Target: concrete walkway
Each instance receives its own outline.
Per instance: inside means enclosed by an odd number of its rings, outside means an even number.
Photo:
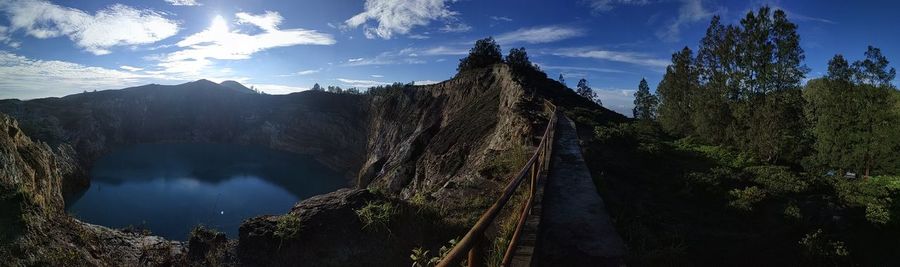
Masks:
[[[553,149],[550,172],[545,185],[542,212],[534,265],[540,266],[624,266],[625,245],[616,231],[608,215],[603,201],[599,195],[583,158],[574,123],[564,115],[560,115],[556,129],[556,138]]]

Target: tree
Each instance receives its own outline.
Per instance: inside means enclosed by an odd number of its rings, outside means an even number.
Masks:
[[[806,112],[812,127],[811,132],[815,138],[814,146],[815,152],[813,157],[819,166],[842,171],[848,170],[865,173],[866,178],[874,172],[886,170],[896,171],[897,162],[900,158],[895,153],[900,147],[900,134],[895,125],[900,125],[900,113],[896,96],[897,92],[887,78],[893,79],[888,65],[889,61],[881,55],[879,49],[869,46],[865,60],[853,62],[852,66],[842,56],[837,55],[829,62],[828,74],[824,79],[811,81],[804,93],[809,104]]]
[[[337,86],[327,86],[327,92],[334,93],[343,93],[343,89]]]
[[[881,50],[869,45],[865,54],[866,59],[861,61],[857,61],[853,63],[853,68],[855,72],[855,78],[857,83],[866,84],[878,87],[884,86],[889,87],[893,85],[891,83],[896,75],[896,70],[892,67],[889,68],[889,61],[881,54]]]
[[[527,68],[533,66],[529,59],[524,47],[519,48],[515,48],[511,49],[506,57],[506,63],[515,69],[520,69]]]
[[[656,116],[656,111],[658,103],[658,100],[656,96],[650,93],[648,84],[646,80],[642,79],[639,84],[638,90],[635,92],[634,97],[635,98],[634,102],[633,115],[635,119],[644,120],[648,121],[655,120]]]
[[[311,90],[316,91],[323,91],[323,90],[319,84],[317,83],[315,83],[313,87],[312,86]]]
[[[580,96],[592,101],[595,101],[597,104],[602,106],[602,104],[596,94],[593,90],[588,84],[587,80],[582,78],[578,82],[576,89],[576,93]]]
[[[563,74],[560,74],[558,79],[559,83],[563,84],[561,85],[567,86],[565,80],[563,76]]]
[[[499,46],[492,37],[488,37],[476,41],[475,46],[471,48],[469,54],[465,57],[461,59],[457,69],[460,72],[464,71],[488,66],[502,62],[502,54]]]
[[[688,47],[684,47],[681,51],[677,52],[672,55],[672,64],[668,66],[665,74],[657,89],[658,96],[660,101],[658,114],[660,123],[664,130],[670,133],[682,136],[686,136],[692,134],[693,130],[691,126],[691,95],[696,89],[699,82],[696,71],[693,65],[692,52]]]
[[[692,94],[690,104],[693,108],[691,116],[691,124],[694,129],[694,135],[704,142],[715,144],[722,143],[729,139],[728,129],[733,123],[732,112],[729,104],[740,97],[740,76],[736,66],[738,54],[735,47],[737,45],[740,32],[736,27],[730,25],[726,26],[721,24],[719,16],[713,16],[705,36],[701,41],[694,64],[699,80],[697,91]]]

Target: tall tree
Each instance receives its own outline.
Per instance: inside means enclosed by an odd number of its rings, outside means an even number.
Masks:
[[[853,107],[857,98],[854,94],[855,88],[851,81],[854,72],[842,55],[835,55],[828,63],[828,74],[822,79],[813,80],[807,83],[807,87],[804,91],[804,97],[807,101],[805,112],[810,124],[810,131],[814,137],[813,149],[814,153],[813,157],[816,164],[829,170],[837,170],[842,174],[844,170],[850,170],[853,166],[851,154],[855,142],[853,133],[856,129],[854,121],[858,118],[859,110]]]
[[[650,121],[656,119],[656,111],[658,103],[658,100],[656,96],[650,93],[649,86],[646,79],[642,79],[639,84],[638,89],[634,95],[634,102],[633,115],[635,119]]]
[[[471,48],[469,54],[465,57],[461,59],[457,69],[458,72],[489,66],[493,64],[502,62],[502,55],[500,47],[492,37],[488,37],[476,41],[475,46]]]
[[[860,110],[858,121],[858,136],[860,140],[857,147],[853,151],[856,159],[861,160],[858,164],[864,170],[865,176],[869,177],[872,169],[881,168],[884,163],[890,161],[885,159],[891,157],[896,157],[896,151],[900,146],[896,139],[900,120],[892,109],[895,107],[893,95],[896,91],[891,81],[896,77],[896,70],[889,66],[889,62],[881,53],[879,48],[869,46],[865,54],[865,60],[853,62],[854,76],[857,82],[859,97],[855,107]]]
[[[312,86],[311,90],[316,91],[323,91],[322,87],[317,83],[315,83],[313,87]]]
[[[558,80],[562,85],[567,86],[567,85],[563,76],[563,74],[559,74]]]
[[[596,94],[593,90],[588,84],[587,80],[582,78],[578,81],[576,89],[576,93],[581,96],[587,99],[595,102],[599,105],[603,105],[602,104]]]
[[[688,47],[684,47],[681,51],[677,52],[672,55],[672,64],[668,66],[665,74],[657,89],[660,103],[658,113],[659,121],[664,130],[677,135],[686,136],[692,134],[693,130],[691,123],[691,94],[696,90],[698,82],[697,74],[693,63],[692,52]]]
[[[855,71],[855,78],[858,83],[867,84],[874,86],[892,86],[891,83],[896,76],[896,71],[893,67],[889,67],[889,62],[882,54],[880,49],[869,45],[865,54],[865,60],[854,62],[853,67]]]
[[[731,25],[727,26],[721,24],[719,16],[713,16],[705,36],[701,41],[695,62],[699,80],[699,89],[692,97],[692,106],[694,106],[691,123],[695,130],[695,135],[705,142],[714,143],[721,143],[728,140],[727,130],[733,120],[728,102],[737,100],[740,93],[740,79],[736,64],[737,59],[736,46],[739,35],[739,30]]]

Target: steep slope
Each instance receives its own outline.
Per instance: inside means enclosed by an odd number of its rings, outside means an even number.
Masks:
[[[523,108],[529,102],[540,101],[526,96],[526,92],[514,79],[506,65],[497,65],[492,68],[464,73],[448,81],[428,86],[395,89],[377,93],[372,99],[367,159],[360,172],[359,184],[382,189],[391,194],[397,194],[404,198],[409,198],[419,194],[440,198],[453,197],[458,190],[466,190],[466,184],[482,185],[501,180],[506,177],[492,177],[483,172],[491,164],[492,156],[499,152],[514,149],[524,152],[523,146],[533,146],[533,124],[538,124],[536,115]],[[488,186],[467,189],[493,189]]]
[[[247,93],[256,93],[256,92],[240,83],[236,81],[228,80],[221,82],[220,85],[238,92]]]

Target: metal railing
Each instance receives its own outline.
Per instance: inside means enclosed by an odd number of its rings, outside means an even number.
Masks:
[[[522,208],[515,229],[504,254],[501,266],[509,266],[511,260],[518,243],[522,229],[529,214],[534,201],[535,191],[542,174],[546,174],[550,161],[557,117],[557,111],[556,106],[548,102],[547,106],[550,111],[549,121],[536,151],[506,187],[501,195],[466,234],[436,266],[441,267],[458,266],[466,254],[468,266],[482,266],[484,253],[482,243],[486,241],[485,231],[496,219],[500,212],[509,201],[517,189],[527,176],[530,182],[530,186],[527,199]]]

